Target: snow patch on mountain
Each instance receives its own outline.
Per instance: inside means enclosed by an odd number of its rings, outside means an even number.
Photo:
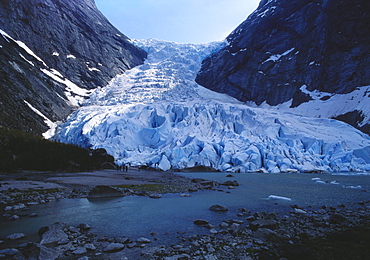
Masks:
[[[49,130],[43,134],[43,137],[47,139],[51,138],[55,133],[55,132],[57,125],[57,124],[53,122],[49,119],[43,114],[38,110],[31,105],[30,103],[25,100],[24,101],[24,102],[30,109],[43,118],[45,123],[49,128]]]
[[[66,102],[72,106],[78,107],[82,102],[90,93],[88,90],[81,88],[63,76],[62,77],[61,73],[54,69],[49,67],[46,63],[29,48],[26,44],[21,41],[13,39],[9,34],[0,29],[0,33],[9,43],[9,39],[14,42],[42,64],[44,68],[39,68],[44,74],[56,81],[65,85],[66,86],[65,90],[65,94],[67,98]],[[20,57],[29,63],[30,65],[35,66],[32,62],[28,60],[19,52]],[[55,51],[52,55],[56,55]],[[51,130],[55,128],[52,126]]]
[[[359,127],[370,123],[370,86],[359,87],[352,92],[347,94],[337,94],[322,92],[317,90],[311,91],[307,90],[307,86],[303,85],[300,89],[303,93],[308,94],[312,100],[301,104],[297,107],[291,108],[292,100],[276,106],[270,106],[265,103],[259,106],[262,108],[296,114],[310,117],[323,118],[332,118],[354,111],[360,111],[363,118],[362,122],[359,123]]]
[[[329,172],[370,171],[370,137],[346,124],[335,120],[309,117],[267,109],[247,106],[226,95],[216,93],[202,87],[195,83],[196,75],[204,58],[222,47],[227,43],[197,44],[181,44],[156,40],[134,41],[140,47],[148,52],[148,58],[144,64],[115,77],[107,87],[95,89],[82,107],[71,115],[65,123],[59,126],[55,139],[62,142],[76,144],[84,147],[105,148],[116,160],[118,164],[144,165],[163,170],[189,168],[202,165],[212,167],[221,171],[242,172],[268,171],[272,172],[321,171]]]

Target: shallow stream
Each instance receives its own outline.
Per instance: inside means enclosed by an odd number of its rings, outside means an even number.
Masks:
[[[182,175],[190,177],[198,177],[221,182],[228,180],[237,180],[240,186],[230,190],[225,187],[223,191],[201,191],[193,193],[191,197],[180,197],[180,194],[167,194],[159,199],[153,199],[146,197],[132,196],[109,199],[98,199],[90,200],[85,198],[75,199],[63,199],[47,203],[42,205],[30,206],[30,213],[36,212],[39,216],[35,218],[23,217],[18,220],[0,223],[0,238],[16,232],[21,232],[37,240],[37,232],[39,228],[57,222],[64,222],[76,226],[81,223],[88,223],[92,228],[92,232],[100,235],[117,236],[126,236],[133,240],[142,236],[151,237],[150,233],[155,232],[162,243],[166,240],[170,241],[181,233],[189,234],[208,231],[203,228],[193,225],[193,221],[197,219],[206,219],[212,224],[218,224],[227,219],[236,219],[240,208],[245,208],[253,212],[260,211],[278,212],[280,214],[288,214],[292,205],[296,204],[305,208],[311,207],[347,205],[358,202],[370,200],[370,175],[328,175],[306,174],[234,174],[233,178],[228,178],[225,173],[183,173]],[[230,210],[224,213],[210,212],[209,207],[214,204],[220,204],[225,206]],[[285,200],[269,198],[270,195],[285,197],[292,200]]]

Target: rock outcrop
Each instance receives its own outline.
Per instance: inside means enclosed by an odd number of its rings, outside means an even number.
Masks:
[[[323,102],[329,99],[334,94],[344,94],[351,93],[360,87],[370,86],[370,37],[368,33],[370,29],[370,2],[365,0],[346,1],[324,0],[306,0],[302,1],[274,0],[263,0],[256,11],[227,37],[228,45],[218,52],[205,59],[196,80],[200,84],[212,90],[228,94],[242,101],[251,101],[259,105],[265,102],[269,105],[275,106],[291,100],[291,109],[313,98],[308,92],[318,91],[326,94],[321,97]],[[365,132],[369,132],[365,121],[357,121],[352,124]],[[354,109],[346,112],[356,112],[360,117],[365,112]],[[363,99],[369,98],[366,94]]]
[[[0,126],[15,128],[38,134],[48,129],[44,122],[45,117],[53,122],[64,119],[74,108],[79,103],[72,100],[78,96],[82,99],[89,94],[86,90],[104,86],[115,76],[142,63],[146,56],[146,52],[133,45],[128,38],[109,23],[96,7],[93,0],[78,0],[74,1],[60,0],[5,0],[0,2],[0,28],[2,32],[0,36],[0,77],[1,95]]]

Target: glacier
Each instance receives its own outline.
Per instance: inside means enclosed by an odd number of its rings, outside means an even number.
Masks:
[[[223,47],[228,42],[218,42],[203,44],[182,44],[151,39],[149,40],[132,40],[135,44],[148,52],[148,57],[144,64],[118,75],[105,87],[100,87],[94,90],[78,110],[71,114],[63,124],[59,125],[53,139],[60,142],[76,144],[82,147],[103,148],[114,157],[117,164],[122,165],[145,166],[161,170],[182,169],[205,166],[226,172],[329,172],[370,171],[370,137],[349,125],[339,121],[294,113],[290,110],[279,107],[275,109],[251,106],[226,95],[217,93],[202,87],[194,81],[204,58]]]

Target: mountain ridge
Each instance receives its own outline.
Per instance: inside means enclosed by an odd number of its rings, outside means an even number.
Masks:
[[[75,1],[57,0],[32,0],[26,1],[14,0],[5,0],[0,2],[0,28],[3,32],[0,36],[1,77],[0,82],[1,90],[0,101],[3,105],[0,111],[0,126],[19,129],[38,135],[45,132],[50,126],[45,124],[45,118],[53,122],[64,120],[78,105],[76,98],[80,100],[87,97],[87,90],[106,85],[114,76],[142,63],[146,57],[146,52],[135,46],[104,17],[96,7],[93,0],[79,0]]]
[[[366,32],[370,31],[369,16],[370,3],[364,0],[348,1],[318,0],[312,1],[308,0],[295,2],[284,0],[263,0],[257,10],[253,13],[227,37],[229,43],[225,48],[205,59],[195,81],[201,85],[215,91],[228,94],[244,102],[253,102],[258,106],[264,104],[276,106],[289,102],[290,107],[294,108],[313,100],[312,95],[302,90],[303,86],[309,92],[319,91],[325,94],[322,98],[329,99],[337,94],[349,94],[362,87],[370,86],[370,77],[368,72],[370,68],[370,37]],[[348,122],[352,121],[344,115],[351,113],[357,113],[359,119],[365,119],[350,123],[366,133],[370,133],[369,110],[362,110],[354,102],[353,107],[341,114],[328,115]],[[362,102],[366,102],[369,96],[365,96]],[[347,95],[350,103],[351,96]]]

